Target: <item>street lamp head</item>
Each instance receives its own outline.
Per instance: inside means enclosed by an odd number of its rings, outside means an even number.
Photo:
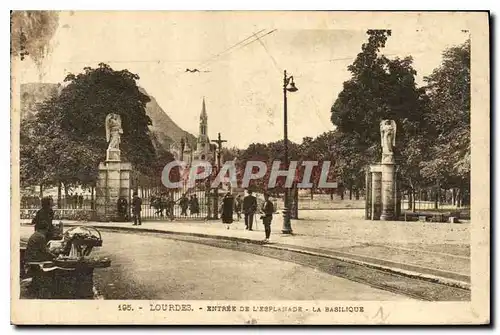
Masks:
[[[286,89],[286,90],[290,92],[295,92],[299,90],[297,89],[293,80],[293,77],[291,77],[291,81]]]

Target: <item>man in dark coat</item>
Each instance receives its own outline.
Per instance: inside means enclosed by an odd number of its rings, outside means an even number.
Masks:
[[[172,221],[173,221],[175,217],[174,212],[175,205],[176,203],[174,199],[172,194],[168,194],[166,197],[166,216]]]
[[[185,193],[183,194],[179,201],[179,205],[181,209],[181,216],[187,216],[187,210],[189,206],[189,200]]]
[[[137,192],[134,192],[133,196],[132,205],[132,211],[134,222],[133,226],[134,225],[140,225],[142,224],[141,219],[142,203],[142,199],[139,197]]]
[[[264,202],[261,209],[262,214],[261,219],[263,220],[263,224],[265,229],[265,242],[269,242],[270,235],[271,231],[271,227],[272,217],[274,212],[274,208],[273,203],[269,200],[269,196],[266,192],[264,195]]]
[[[197,197],[195,193],[191,198],[190,203],[190,213],[191,215],[195,214],[199,214],[199,202]]]
[[[221,210],[221,218],[223,223],[230,224],[233,222],[233,216],[234,198],[230,192],[227,192],[222,201]]]
[[[126,197],[120,197],[117,202],[118,214],[120,221],[127,221],[128,219],[128,204],[126,199],[124,198]]]
[[[252,195],[252,191],[248,189],[247,194],[248,192],[247,196],[244,197],[243,202],[243,209],[245,221],[245,225],[247,230],[252,231],[253,220],[255,213],[257,209],[257,202],[256,197]]]

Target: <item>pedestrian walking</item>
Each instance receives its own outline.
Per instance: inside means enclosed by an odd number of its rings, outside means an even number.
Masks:
[[[271,231],[271,227],[272,219],[274,211],[274,207],[273,202],[269,200],[269,196],[266,192],[264,195],[264,202],[262,206],[261,211],[262,214],[260,218],[262,219],[265,230],[265,238],[264,242],[269,242],[270,235]]]
[[[124,222],[128,220],[128,203],[125,197],[120,197],[117,202],[118,214],[119,219]]]
[[[196,195],[197,194],[195,194],[191,197],[189,206],[190,208],[190,213],[191,215],[195,214],[199,214],[199,204],[198,199]]]
[[[138,193],[136,192],[134,192],[133,196],[132,207],[133,217],[134,221],[133,225],[140,225],[142,224],[141,220],[142,200],[138,195]]]
[[[184,193],[180,199],[179,201],[179,205],[181,209],[181,216],[187,216],[187,210],[189,206],[189,200],[186,194]]]
[[[222,223],[227,224],[228,224],[227,229],[229,229],[229,223],[230,225],[233,221],[234,198],[230,192],[227,192],[223,198],[220,211],[221,215]]]
[[[252,231],[253,221],[257,208],[257,202],[256,197],[252,195],[252,191],[248,189],[247,194],[248,195],[244,197],[243,202],[243,208],[245,223],[246,230]]]
[[[168,194],[166,200],[166,217],[170,219],[172,222],[174,219],[174,211],[175,203],[176,203],[171,194]]]
[[[238,222],[241,219],[242,203],[241,195],[239,194],[235,199],[234,205],[234,209],[236,213]]]

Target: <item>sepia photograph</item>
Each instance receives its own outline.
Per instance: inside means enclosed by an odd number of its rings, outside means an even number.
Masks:
[[[490,322],[489,91],[489,12],[467,12],[117,11],[26,11],[11,11],[11,322],[15,324],[452,324],[486,324]]]

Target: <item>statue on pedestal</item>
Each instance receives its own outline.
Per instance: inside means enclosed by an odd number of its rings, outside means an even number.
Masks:
[[[120,140],[121,134],[123,134],[123,130],[121,126],[121,117],[117,114],[111,113],[106,116],[105,123],[106,135],[106,139],[108,143],[108,150],[119,150]]]
[[[394,120],[382,120],[380,124],[381,139],[382,153],[382,163],[387,163],[392,164],[394,163],[393,154],[393,148],[395,147],[396,129],[396,124]]]

